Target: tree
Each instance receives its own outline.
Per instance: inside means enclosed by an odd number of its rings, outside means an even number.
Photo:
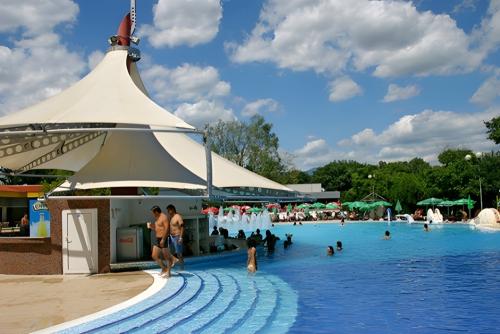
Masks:
[[[447,166],[452,163],[461,162],[463,162],[466,155],[469,155],[467,154],[473,155],[473,152],[471,150],[463,149],[446,149],[438,155],[438,159],[440,163],[446,166]]]
[[[278,150],[279,146],[279,140],[276,134],[272,130],[272,124],[266,122],[262,116],[257,115],[252,117],[249,123],[234,121],[225,122],[221,121],[215,124],[206,126],[206,130],[210,139],[211,145],[211,149],[216,153],[235,163],[256,173],[269,178],[278,182],[282,182],[284,175],[288,170],[288,167],[281,157]]]
[[[497,144],[500,144],[500,116],[494,118],[489,121],[484,122],[487,128],[488,138],[489,139],[493,141]]]

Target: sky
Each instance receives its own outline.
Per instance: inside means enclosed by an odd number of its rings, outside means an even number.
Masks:
[[[322,0],[137,0],[137,29],[142,57],[138,64],[145,85],[156,102],[194,126],[200,127],[219,120],[247,121],[257,113],[273,124],[273,130],[279,136],[281,150],[289,154],[296,168],[308,170],[335,160],[353,160],[368,162],[409,160],[417,156],[435,165],[438,153],[447,148],[467,148],[476,151],[499,150],[487,137],[484,121],[500,115],[500,0],[418,0],[412,1]],[[78,81],[97,65],[108,48],[107,39],[116,33],[120,21],[129,10],[128,0],[3,0],[0,9],[0,114],[11,113],[56,94]]]

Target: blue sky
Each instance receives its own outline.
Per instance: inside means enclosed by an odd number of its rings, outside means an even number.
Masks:
[[[369,162],[405,160],[418,156],[435,164],[437,155],[443,148],[464,147],[479,151],[497,149],[486,137],[483,121],[500,115],[500,0],[425,0],[403,1],[333,0],[274,0],[258,1],[236,0],[137,0],[138,28],[136,33],[142,40],[139,46],[143,55],[139,65],[146,85],[155,101],[192,124],[201,127],[208,122],[234,119],[245,120],[257,112],[274,124],[283,151],[291,155],[296,167],[307,170],[337,159],[350,159]],[[19,0],[5,5],[0,14],[0,113],[9,113],[58,93],[88,73],[102,57],[107,47],[107,38],[115,33],[121,19],[128,11],[129,1]]]

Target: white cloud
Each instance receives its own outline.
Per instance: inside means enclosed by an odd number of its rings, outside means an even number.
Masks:
[[[500,72],[499,75],[495,75],[487,79],[476,91],[470,99],[471,102],[481,105],[488,106],[492,104],[496,99],[496,98],[500,96]]]
[[[155,47],[173,47],[181,45],[193,46],[211,41],[217,34],[220,21],[222,17],[222,5],[220,0],[159,0],[157,4],[153,6],[154,25],[144,25],[139,34],[148,38],[149,42]]]
[[[483,54],[487,54],[493,52],[497,50],[500,43],[500,0],[491,0],[489,7],[487,11],[487,15],[484,17],[479,28],[475,29],[472,34],[472,38],[473,42],[477,44],[483,53]]]
[[[337,102],[345,100],[350,99],[363,93],[362,88],[355,82],[350,78],[345,76],[340,78],[335,79],[334,81],[330,83],[330,91],[329,100],[333,102]]]
[[[13,47],[0,45],[0,114],[5,114],[38,102],[58,93],[80,79],[81,75],[86,68],[86,63],[79,54],[70,51],[62,44],[58,35],[49,30],[59,23],[73,20],[78,10],[78,6],[68,1],[47,1],[42,3],[37,1],[17,1],[18,8],[10,4],[2,5],[2,11],[0,15],[0,27],[5,31],[11,31],[20,28],[24,29],[24,37],[18,40],[13,40]],[[54,15],[49,15],[51,10],[55,11]],[[63,9],[67,13],[59,13]],[[17,14],[27,15],[22,17]]]
[[[98,50],[94,50],[88,57],[88,67],[92,70],[101,62],[105,55],[102,51]]]
[[[455,5],[452,12],[454,13],[458,13],[468,11],[475,11],[476,9],[476,0],[462,0],[461,2]]]
[[[278,111],[279,107],[279,103],[273,99],[269,98],[264,99],[259,99],[249,103],[245,105],[241,113],[243,116],[250,117],[258,114],[274,112]]]
[[[41,35],[51,32],[56,25],[65,22],[74,22],[79,11],[78,5],[74,2],[70,0],[46,0],[42,1],[36,0],[18,0],[16,1],[3,1],[1,5],[0,16],[0,32],[12,32],[18,29],[22,29],[25,34],[29,36]]]
[[[404,116],[379,133],[368,128],[340,141],[335,149],[322,138],[309,139],[303,147],[294,151],[295,162],[298,167],[305,170],[323,165],[334,160],[352,159],[362,162],[375,163],[382,160],[389,161],[409,160],[415,157],[420,157],[431,163],[437,163],[437,156],[445,148],[467,148],[477,151],[488,151],[494,149],[494,143],[486,139],[486,129],[483,122],[500,114],[500,108],[491,108],[485,111],[477,113],[460,113],[448,111],[438,111],[426,110],[417,114]]]
[[[145,81],[147,85],[151,90],[155,99],[163,103],[182,102],[193,102],[201,100],[226,96],[230,93],[231,87],[229,83],[220,79],[218,70],[212,66],[200,67],[189,64],[184,64],[172,69],[159,65],[153,65],[142,72]]]
[[[419,87],[415,85],[411,85],[402,87],[395,84],[391,84],[388,86],[388,90],[383,100],[385,102],[392,102],[396,101],[409,99],[416,96],[420,94],[420,89]]]
[[[215,101],[202,100],[195,103],[184,103],[178,106],[174,114],[188,123],[193,125],[199,128],[203,128],[207,124],[215,122],[219,120],[226,121],[231,121],[236,119],[232,109],[226,109],[222,103]]]
[[[386,77],[409,75],[452,74],[471,71],[481,63],[484,54],[473,49],[469,43],[469,38],[448,15],[438,15],[429,11],[419,12],[411,1],[327,0],[268,0],[261,11],[259,20],[250,35],[242,44],[230,43],[226,45],[234,62],[242,63],[256,61],[274,62],[278,67],[296,70],[313,70],[319,73],[341,73],[351,68],[357,71],[372,70],[375,76]]]
[[[294,163],[297,167],[303,170],[308,170],[312,168],[324,165],[335,159],[338,155],[328,144],[325,139],[319,138],[310,138],[308,142],[301,148],[293,151]]]

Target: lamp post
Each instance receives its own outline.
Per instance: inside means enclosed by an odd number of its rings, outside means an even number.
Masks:
[[[375,193],[374,189],[375,185],[375,175],[373,174],[369,174],[368,177],[368,179],[373,179],[372,186],[372,196],[375,200]]]
[[[480,169],[479,164],[477,168],[478,170],[479,187],[480,197],[480,206],[481,210],[483,209],[483,205],[482,190],[482,181],[480,173]],[[482,157],[482,152],[477,152],[475,155],[477,159],[481,159]],[[468,153],[465,157],[466,162],[467,161],[470,161],[472,158],[473,157],[469,154]]]

